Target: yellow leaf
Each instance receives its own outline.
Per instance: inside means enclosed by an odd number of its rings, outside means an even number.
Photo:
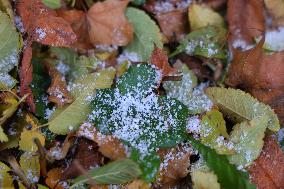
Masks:
[[[193,184],[193,189],[219,189],[221,188],[220,185],[217,180],[217,176],[211,171],[207,171],[195,170],[191,172],[191,176]]]
[[[38,138],[42,145],[44,146],[45,142],[45,137],[39,132],[35,130],[26,130],[21,133],[21,138],[19,142],[19,149],[28,152],[33,152],[37,151],[37,147],[35,143],[34,144],[34,139],[37,138]]]
[[[39,156],[28,152],[26,152],[20,157],[20,161],[19,162],[22,169],[26,177],[29,181],[29,182],[33,183],[37,183],[39,179],[40,175],[40,169]]]
[[[10,189],[14,188],[12,176],[7,172],[10,171],[10,168],[6,165],[4,163],[0,162],[0,188],[7,189],[12,188]]]
[[[218,13],[207,7],[195,4],[192,4],[189,8],[188,13],[191,30],[196,30],[200,28],[208,26],[212,26],[223,27],[224,25],[224,21],[221,15],[218,14]]]

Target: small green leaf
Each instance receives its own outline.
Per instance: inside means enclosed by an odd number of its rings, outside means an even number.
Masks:
[[[169,57],[172,57],[180,53],[184,52],[190,55],[195,55],[202,56],[208,58],[213,58],[226,59],[227,55],[226,54],[226,50],[222,47],[225,42],[225,36],[226,32],[222,29],[211,26],[209,26],[197,30],[190,33],[181,41],[179,46],[177,48]]]
[[[61,6],[61,0],[42,0],[43,3],[48,7],[52,9],[59,9]]]
[[[202,117],[200,131],[200,138],[202,143],[214,149],[220,154],[232,154],[233,152],[231,145],[226,141],[225,142],[224,137],[229,138],[229,136],[226,130],[226,124],[224,119],[222,113],[217,110],[212,110],[208,112]]]
[[[208,167],[217,175],[218,179],[218,181],[224,189],[256,189],[256,186],[250,183],[248,174],[241,171],[237,170],[235,166],[229,163],[227,156],[218,154],[213,150],[206,146],[202,144],[198,141],[191,137],[188,137],[188,139],[191,143],[194,149],[195,148],[196,149],[205,161],[206,162]]]
[[[137,178],[141,175],[141,171],[137,163],[133,162],[134,161],[127,159],[123,159],[125,160],[120,160],[113,162],[110,163],[102,167],[93,169],[88,172],[88,175],[98,184],[123,184],[131,181]],[[69,188],[71,189],[83,183],[86,183],[89,179],[84,176],[80,176],[73,180],[73,185]]]
[[[130,52],[134,52],[138,54],[138,56],[142,58],[142,61],[148,61],[154,48],[154,44],[161,48],[163,47],[162,38],[159,28],[155,23],[145,12],[135,8],[134,8],[129,7],[126,11],[126,15],[129,21],[133,24],[134,30],[134,38],[133,42],[129,44],[126,48],[126,51]]]
[[[236,151],[236,154],[229,156],[229,158],[230,162],[242,168],[246,167],[252,164],[253,161],[259,156],[262,149],[264,143],[263,139],[265,135],[265,131],[267,127],[268,120],[268,116],[265,116],[267,115],[254,119],[250,121],[245,121],[239,124],[235,125],[232,132],[230,137],[230,141],[233,142],[235,151]]]
[[[13,88],[16,82],[17,81],[8,74],[14,67],[18,65],[18,54],[20,50],[22,44],[21,43],[22,39],[17,31],[8,15],[0,11],[0,42],[1,40],[0,47],[0,89],[3,88]]]
[[[269,119],[268,124],[268,128],[273,131],[279,131],[280,127],[279,121],[276,114],[274,112],[269,106],[262,103],[255,99],[251,95],[240,90],[228,88],[228,89],[224,88],[212,87],[206,89],[206,92],[209,97],[221,110],[223,114],[224,114],[234,122],[237,123],[244,121],[249,121],[255,118],[261,117],[267,115]]]

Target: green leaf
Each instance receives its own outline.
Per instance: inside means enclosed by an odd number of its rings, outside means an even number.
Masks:
[[[195,75],[188,68],[184,63],[179,70],[180,71],[181,71],[183,76],[181,81],[167,81],[163,82],[163,86],[167,92],[167,96],[174,98],[175,98],[185,104],[189,110],[190,113],[193,114],[201,113],[210,109],[212,103],[208,97],[204,94],[203,90],[198,87],[196,87],[197,83],[197,79]]]
[[[131,2],[135,5],[139,6],[144,4],[145,2],[145,0],[132,0]]]
[[[59,9],[61,6],[61,0],[42,0],[43,3],[48,7],[52,9]]]
[[[230,137],[230,141],[233,142],[235,151],[237,152],[236,154],[229,156],[229,158],[230,162],[242,168],[246,167],[252,164],[255,159],[259,156],[261,151],[263,147],[264,142],[263,139],[265,135],[265,131],[267,127],[268,120],[268,116],[261,116],[263,117],[256,118],[250,121],[245,121],[239,124],[235,125],[232,132]]]
[[[279,121],[276,114],[274,112],[269,106],[264,104],[260,102],[249,94],[244,92],[240,90],[228,88],[228,89],[224,88],[212,87],[206,89],[206,92],[209,97],[221,110],[223,114],[227,116],[235,123],[239,123],[243,121],[249,121],[255,118],[261,117],[267,115],[269,119],[268,124],[268,128],[273,131],[279,131],[280,127]]]
[[[167,97],[161,97],[154,93],[154,89],[157,88],[157,78],[160,77],[156,69],[147,64],[140,64],[136,65],[132,65],[125,74],[120,77],[117,82],[117,88],[111,89],[98,90],[92,104],[93,121],[98,129],[105,134],[111,134],[115,136],[131,147],[138,151],[144,163],[149,160],[147,172],[151,172],[146,179],[151,180],[155,179],[153,172],[156,172],[156,166],[151,164],[155,159],[156,153],[154,153],[158,147],[171,147],[182,141],[186,134],[186,119],[188,116],[188,111],[185,105],[175,99]]]
[[[206,162],[208,167],[217,175],[218,179],[218,181],[224,189],[256,189],[256,186],[250,183],[249,179],[248,174],[245,173],[236,169],[235,165],[230,164],[228,158],[224,155],[220,155],[215,152],[215,151],[204,145],[200,143],[200,142],[189,136],[188,139],[191,143],[194,149],[195,148],[196,149],[205,161]]]
[[[22,44],[21,43],[22,39],[21,38],[8,15],[0,11],[0,42],[1,40],[0,49],[0,89],[3,88],[13,88],[16,82],[17,81],[8,74],[14,67],[18,65],[18,54],[20,50]]]
[[[92,96],[96,88],[107,88],[111,86],[113,79],[115,75],[115,69],[106,69],[108,70],[103,70],[97,73],[87,75],[84,79],[80,79],[81,83],[80,82],[76,83],[74,88],[72,88],[72,94],[77,98],[71,104],[66,106],[62,108],[57,108],[50,118],[49,123],[49,130],[56,134],[60,134],[64,135],[71,131],[75,130],[82,124],[84,120],[86,120],[88,116],[91,112],[90,105]]]
[[[159,28],[155,23],[145,12],[135,8],[134,8],[129,7],[126,11],[126,15],[128,19],[132,24],[134,28],[134,38],[133,42],[129,44],[126,48],[126,51],[130,52],[134,52],[138,54],[138,56],[142,58],[142,61],[148,61],[154,48],[154,44],[161,48],[163,47],[162,38]]]
[[[127,159],[123,159],[125,160],[120,160],[113,162],[110,163],[102,167],[94,169],[89,171],[88,174],[96,183],[97,184],[123,184],[131,181],[137,178],[141,175],[141,171],[139,167],[136,163],[131,160]],[[73,185],[69,188],[71,189],[83,183],[86,183],[89,179],[84,176],[80,176],[73,180]]]
[[[220,154],[232,154],[233,152],[231,145],[226,141],[225,142],[224,137],[229,138],[229,136],[226,130],[226,124],[224,119],[222,113],[217,110],[212,110],[208,112],[202,117],[200,131],[200,138],[202,143],[214,149]]]
[[[192,4],[189,8],[188,14],[191,30],[195,30],[199,29],[203,27],[209,26],[224,27],[224,21],[223,17],[216,12],[210,8],[200,5],[196,4]]]
[[[177,48],[169,57],[172,57],[180,53],[184,52],[190,55],[195,55],[202,56],[208,58],[212,58],[225,59],[227,58],[226,51],[223,47],[223,44],[225,44],[225,40],[226,32],[222,29],[211,26],[209,26],[197,30],[190,33],[181,41],[179,46]]]

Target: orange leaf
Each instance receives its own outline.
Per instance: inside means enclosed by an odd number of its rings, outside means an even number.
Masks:
[[[163,76],[167,76],[171,73],[177,72],[175,71],[177,70],[171,67],[170,66],[168,62],[168,57],[165,51],[162,49],[155,46],[154,50],[153,51],[150,59],[150,63],[154,65],[162,72]]]
[[[55,189],[64,189],[66,188],[64,184],[65,184],[62,180],[60,183],[60,181],[63,177],[64,176],[63,173],[63,169],[61,168],[54,168],[52,169],[48,172],[47,177],[45,181],[46,185],[50,188]]]
[[[98,2],[93,5],[89,10],[87,14],[87,18],[89,25],[89,34],[90,40],[93,44],[112,45],[124,46],[131,42],[133,38],[133,30],[132,26],[128,21],[124,14],[126,8],[130,0],[107,0],[103,2]]]
[[[51,83],[49,87],[47,93],[48,91],[49,96],[48,98],[50,102],[54,102],[58,107],[63,107],[65,104],[70,103],[73,101],[73,98],[67,89],[67,86],[65,78],[61,74],[53,65],[47,62],[44,62],[44,64],[48,71],[49,75],[51,78]]]
[[[276,139],[272,136],[265,138],[265,144],[263,149],[260,155],[253,165],[248,168],[249,174],[250,172],[251,179],[257,186],[258,189],[277,189],[284,188],[284,155],[276,141]]]

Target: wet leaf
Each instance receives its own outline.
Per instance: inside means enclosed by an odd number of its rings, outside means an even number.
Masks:
[[[252,119],[267,115],[269,119],[268,128],[273,131],[278,131],[280,127],[278,118],[270,107],[260,102],[247,93],[243,92],[244,91],[228,88],[229,89],[223,88],[212,87],[206,89],[206,93],[221,110],[224,115],[228,116],[233,121],[237,123],[239,122],[252,120]]]
[[[127,159],[123,159],[125,160],[119,160],[108,164],[102,167],[89,171],[89,174],[92,179],[98,184],[121,184],[126,183],[135,179],[141,175],[141,171],[139,167],[136,163],[131,160]],[[73,181],[74,184],[69,188],[73,188],[82,183],[88,182],[88,178],[84,177],[85,176],[81,176],[77,178]]]
[[[107,0],[103,2],[98,2],[93,5],[88,11],[87,16],[89,27],[89,33],[90,41],[94,44],[113,45],[124,46],[131,42],[133,37],[133,30],[132,26],[128,21],[124,14],[124,13],[129,2],[128,0],[116,1],[118,0]]]
[[[126,11],[126,15],[129,20],[132,24],[134,28],[134,38],[133,42],[129,44],[125,49],[129,52],[133,52],[137,53],[140,58],[144,61],[145,61],[149,60],[152,53],[154,49],[154,43],[157,47],[162,48],[163,45],[162,40],[162,38],[158,27],[155,23],[145,12],[135,8],[128,8]]]

